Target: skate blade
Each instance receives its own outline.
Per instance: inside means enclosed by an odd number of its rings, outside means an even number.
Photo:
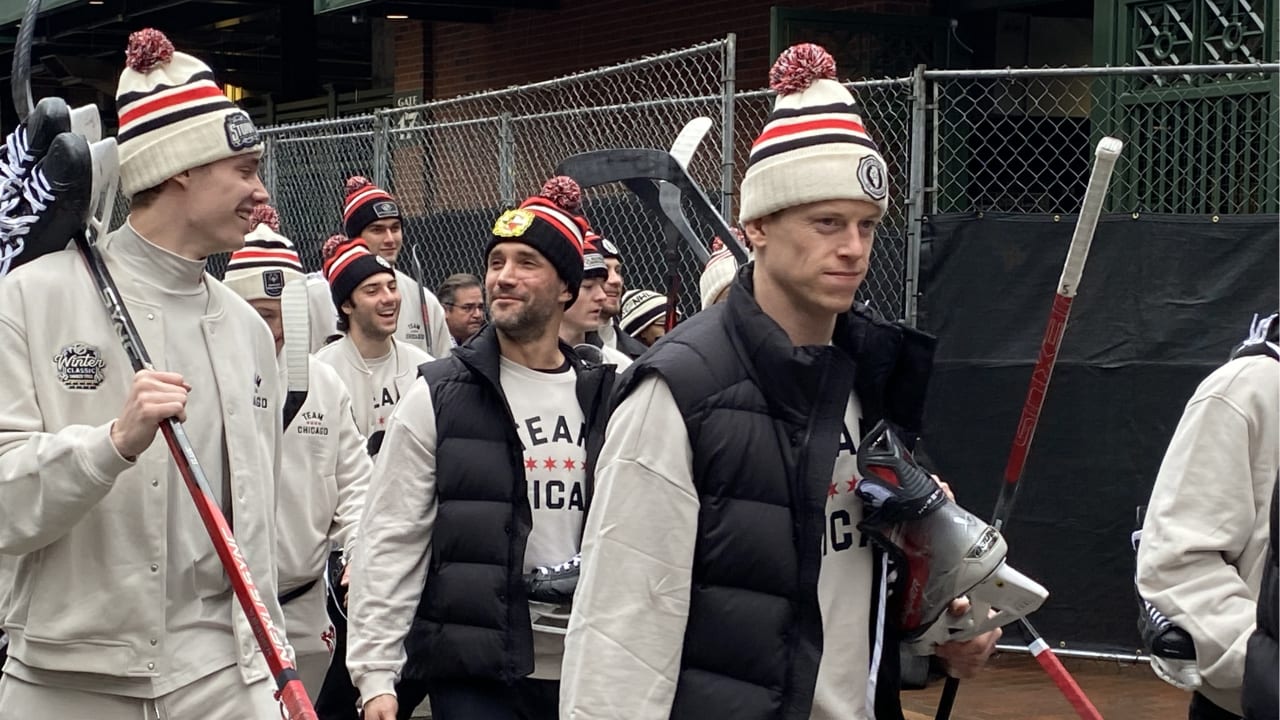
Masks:
[[[92,193],[90,205],[90,216],[87,222],[94,241],[101,239],[110,229],[119,182],[119,155],[115,138],[107,138],[92,143],[90,147],[93,173]]]
[[[102,125],[99,110],[96,105],[84,105],[70,110],[70,131],[84,137],[91,143],[99,142],[102,138]]]

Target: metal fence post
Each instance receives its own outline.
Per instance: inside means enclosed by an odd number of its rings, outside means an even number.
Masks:
[[[390,110],[376,110],[375,115],[375,121],[373,133],[373,162],[374,182],[380,187],[389,187],[389,148]]]
[[[920,252],[925,211],[926,100],[927,94],[924,73],[925,67],[922,63],[916,67],[912,77],[911,126],[910,142],[907,246],[905,262],[904,295],[904,317],[906,322],[913,327],[917,326],[918,313]]]
[[[504,112],[500,114],[499,135],[499,151],[498,164],[499,198],[505,207],[514,207],[517,203],[515,181],[516,172],[515,163],[515,146],[511,112]]]
[[[264,150],[261,165],[261,173],[265,188],[274,203],[278,205],[277,193],[276,152],[276,145],[274,137],[268,135],[264,141]]]
[[[721,213],[726,222],[733,223],[735,146],[735,90],[736,68],[736,34],[730,32],[725,39],[722,66],[722,99],[721,198]]]

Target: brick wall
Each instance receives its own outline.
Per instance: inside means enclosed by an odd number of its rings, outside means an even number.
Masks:
[[[492,24],[398,22],[396,26],[396,89],[422,87],[426,98],[444,98],[470,92],[532,82],[712,40],[736,31],[738,38],[737,83],[741,89],[765,86],[769,59],[770,9],[777,0],[561,0],[559,10],[500,10]],[[803,8],[906,15],[927,15],[933,0],[804,0]],[[431,58],[430,68],[424,67],[424,55]],[[423,40],[430,40],[430,47],[423,51]]]

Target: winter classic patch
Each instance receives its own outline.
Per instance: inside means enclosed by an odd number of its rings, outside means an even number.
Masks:
[[[383,200],[378,202],[373,205],[373,209],[377,218],[392,218],[401,216],[396,202]]]
[[[66,388],[73,390],[96,390],[104,380],[104,371],[106,364],[96,347],[78,342],[64,347],[52,358],[60,380]]]
[[[268,297],[272,298],[281,297],[284,288],[285,282],[282,270],[273,269],[263,271],[262,277],[264,294]]]

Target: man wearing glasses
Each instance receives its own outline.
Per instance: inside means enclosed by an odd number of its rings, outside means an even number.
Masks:
[[[455,347],[462,344],[480,330],[485,323],[483,288],[480,279],[474,275],[466,273],[459,273],[450,276],[438,287],[437,294],[445,310],[445,319]]]

